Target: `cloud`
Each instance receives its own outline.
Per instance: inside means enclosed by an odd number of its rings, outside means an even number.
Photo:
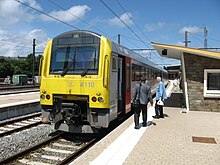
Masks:
[[[145,24],[145,30],[148,32],[150,32],[162,29],[165,25],[165,23],[163,22],[159,22],[157,23]]]
[[[6,56],[13,57],[22,56],[26,56],[32,52],[33,37],[36,39],[36,52],[43,51],[49,38],[45,30],[39,29],[34,29],[31,27],[35,24],[30,24],[46,20],[46,15],[44,18],[40,13],[33,10],[15,1],[11,0],[0,0],[0,21],[1,25],[0,32],[0,41],[1,47],[0,52],[0,56]],[[68,22],[75,21],[84,17],[85,15],[90,9],[87,5],[80,6],[74,6],[68,9],[69,10],[52,11],[48,13],[63,21]],[[22,0],[22,2],[27,4],[39,10],[43,11],[43,10],[39,3],[35,0]]]
[[[125,27],[124,23],[125,23],[129,26],[134,24],[133,23],[131,19],[129,18],[132,18],[132,14],[130,13],[126,13],[122,14],[119,18],[116,17],[112,19],[111,19],[108,21],[110,25],[115,25],[121,27]]]
[[[179,30],[179,33],[183,34],[184,32],[185,34],[185,30],[186,31],[193,33],[196,33],[203,32],[203,28],[202,28],[195,26],[186,26],[182,28]]]
[[[11,32],[8,32],[4,31],[4,33],[0,32],[0,41],[1,47],[0,52],[0,56],[14,57],[21,56],[26,56],[31,53],[32,53],[33,38],[37,39],[36,40],[36,52],[43,51],[45,47],[47,42],[48,42],[49,38],[46,33],[46,32],[41,29],[35,29],[31,31],[26,33],[18,34],[11,34]]]
[[[183,42],[178,41],[175,45],[181,46],[185,46],[185,43]]]
[[[30,22],[37,19],[39,21],[46,21],[51,20],[55,21],[47,16],[39,13],[29,8],[22,5],[22,4],[15,1],[10,0],[0,0],[0,22],[4,22],[4,27],[10,26],[15,24],[18,23],[26,22]],[[74,6],[66,10],[52,11],[48,14],[52,16],[65,22],[69,22],[78,21],[78,20],[83,18],[85,15],[90,9],[87,5],[77,5],[79,6]],[[30,6],[39,10],[43,11],[43,10],[39,3],[38,4],[36,0],[23,0],[22,2],[29,5]]]
[[[67,10],[53,11],[49,13],[48,14],[56,18],[65,22],[71,22],[78,21],[78,20],[83,18],[85,15],[90,9],[87,5],[77,5],[79,6],[74,6]],[[56,21],[52,19],[47,16],[43,15],[41,15],[42,20],[45,21]]]
[[[1,0],[0,3],[0,22],[4,22],[5,23],[1,25],[6,27],[17,23],[20,21],[24,21],[26,22],[31,21],[35,18],[34,17],[33,13],[29,12],[29,9],[28,9],[24,7],[19,3],[14,1],[5,0]],[[31,6],[38,9],[41,9],[41,6],[34,0],[25,0],[21,2],[27,3]]]

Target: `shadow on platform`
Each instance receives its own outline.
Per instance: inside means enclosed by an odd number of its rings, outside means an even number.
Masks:
[[[182,108],[185,107],[184,99],[183,94],[182,92],[174,92],[176,93],[172,93],[170,97],[169,96],[167,100],[165,100],[165,107],[178,107]]]

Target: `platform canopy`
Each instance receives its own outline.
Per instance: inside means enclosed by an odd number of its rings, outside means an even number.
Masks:
[[[181,56],[183,53],[187,53],[200,56],[211,58],[218,59],[220,59],[220,52],[210,51],[201,49],[193,48],[186,47],[173,45],[163,44],[156,43],[152,42],[151,44],[152,44],[160,55],[160,56],[165,57],[172,58],[176,59],[181,60]]]

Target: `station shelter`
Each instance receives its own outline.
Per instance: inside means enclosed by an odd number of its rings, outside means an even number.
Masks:
[[[160,56],[165,57],[181,60],[181,69],[182,73],[181,74],[184,99],[185,103],[186,111],[207,111],[220,112],[220,56],[220,52],[208,51],[208,50],[192,48],[165,44],[153,43],[152,44],[160,55]]]

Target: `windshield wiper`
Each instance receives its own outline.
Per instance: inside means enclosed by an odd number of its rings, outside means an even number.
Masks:
[[[74,58],[70,60],[73,60],[70,65],[68,60],[64,62],[68,62],[67,66],[63,71],[61,74],[61,76],[64,76],[75,63],[75,59],[76,51],[74,53]]]
[[[87,67],[81,74],[81,76],[85,76],[87,74],[88,70],[92,69],[91,68],[93,64],[94,65],[95,62],[95,58],[92,58],[94,59],[90,61]]]
[[[61,76],[64,76],[69,70],[73,65],[73,61],[69,66],[69,62],[68,65],[63,71],[61,74]]]

